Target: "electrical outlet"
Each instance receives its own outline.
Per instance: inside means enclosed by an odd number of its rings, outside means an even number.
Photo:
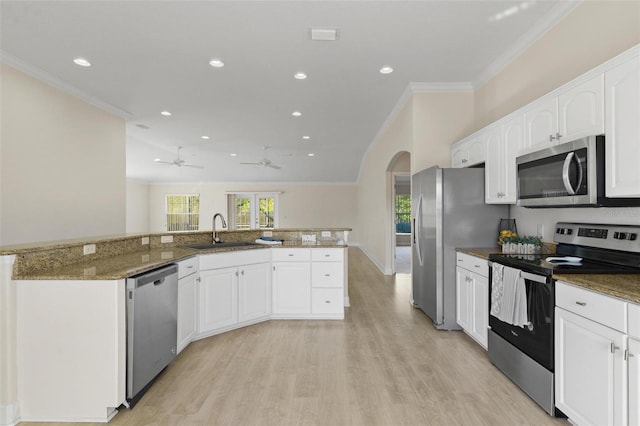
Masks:
[[[148,245],[150,241],[149,242],[149,237],[142,237],[141,242],[142,245]]]
[[[96,248],[95,244],[87,244],[83,246],[83,253],[84,255],[95,254],[96,250]]]
[[[321,235],[323,238],[327,238],[331,237],[331,231],[322,231]]]
[[[173,252],[161,252],[161,259],[163,260],[172,259],[173,257]]]
[[[542,224],[538,224],[537,227],[537,236],[542,237],[544,236],[544,225]]]
[[[173,241],[173,236],[171,235],[164,235],[166,236],[161,236],[161,243],[172,243]]]
[[[89,268],[84,268],[83,272],[85,276],[95,276],[96,272],[96,267],[91,267]]]
[[[273,236],[273,232],[271,231],[263,231],[263,236],[266,237],[271,237]]]

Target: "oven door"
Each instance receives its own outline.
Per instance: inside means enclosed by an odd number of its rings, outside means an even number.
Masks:
[[[553,353],[554,327],[553,315],[555,302],[554,282],[550,276],[544,276],[522,271],[521,276],[525,280],[527,304],[527,311],[529,322],[526,327],[519,327],[504,322],[489,314],[489,325],[491,330],[506,340],[534,360],[550,371],[554,371]],[[492,283],[492,268],[488,268],[490,272],[489,282]],[[491,284],[489,301],[491,301]]]
[[[524,155],[517,158],[518,205],[522,206],[535,207],[570,205],[584,205],[597,204],[596,136],[591,136],[585,138],[547,148],[543,150]]]

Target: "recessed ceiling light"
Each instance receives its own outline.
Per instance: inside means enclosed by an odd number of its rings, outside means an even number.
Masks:
[[[383,74],[389,74],[393,72],[393,68],[389,66],[384,66],[380,69],[380,73]]]
[[[315,156],[315,154],[313,153],[309,153],[308,156],[311,157]]]
[[[291,113],[293,114],[292,115],[295,117],[299,117],[303,114],[299,111],[295,111]]]
[[[310,40],[317,41],[337,41],[339,32],[338,28],[309,28],[309,36]]]
[[[294,74],[294,78],[299,80],[303,80],[307,78],[307,74],[306,74],[303,72],[298,72]]]
[[[230,155],[231,157],[235,157],[238,155],[235,153],[231,153]]]
[[[212,59],[209,63],[212,67],[216,68],[220,68],[224,67],[224,63],[222,60],[215,58],[216,59]]]
[[[164,110],[166,111],[162,111],[161,114],[161,115],[166,116],[171,116],[172,114],[171,112]]]
[[[91,64],[88,60],[84,58],[78,57],[73,60],[75,64],[76,64],[83,67],[90,67],[91,65]]]
[[[210,137],[205,135],[201,136],[201,138],[205,140],[211,139],[210,138]]]
[[[307,140],[311,139],[309,138],[311,137],[306,135],[301,137],[303,138],[301,139]]]

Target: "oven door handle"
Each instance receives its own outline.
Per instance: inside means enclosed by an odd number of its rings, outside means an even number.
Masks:
[[[526,280],[529,280],[543,284],[547,283],[547,276],[543,276],[521,271],[521,277]]]

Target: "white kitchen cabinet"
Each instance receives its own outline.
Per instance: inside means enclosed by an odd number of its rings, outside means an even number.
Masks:
[[[533,151],[560,143],[567,142],[590,135],[604,134],[604,82],[602,74],[583,82],[572,83],[564,87],[559,91],[543,97],[528,106],[525,110],[525,147],[527,151]]]
[[[462,253],[457,253],[456,284],[456,319],[458,324],[462,327],[463,331],[479,343],[483,348],[487,349],[488,338],[488,264],[486,260],[482,259]]]
[[[628,347],[626,357],[628,364],[628,425],[640,425],[640,340],[629,338],[628,343]]]
[[[557,282],[556,287],[555,328],[555,384],[556,406],[568,416],[572,423],[579,425],[627,425],[627,367],[625,356],[627,350],[626,321],[626,302],[593,292]],[[600,315],[606,325],[592,319],[594,315]],[[612,313],[615,318],[611,318],[606,312]]]
[[[640,144],[640,54],[637,54],[625,62],[606,72],[605,77],[606,117],[606,142],[605,146],[606,156],[606,185],[605,189],[607,197],[640,197]]]
[[[234,267],[201,271],[200,282],[200,308],[198,330],[199,335],[208,333],[215,330],[238,323],[238,268]]]
[[[312,252],[311,275],[311,285],[312,289],[311,300],[311,311],[312,315],[320,315],[327,318],[341,319],[344,318],[344,297],[343,292],[345,277],[345,250],[340,248],[330,248],[326,249],[314,249]]]
[[[272,310],[274,317],[283,316],[287,317],[292,314],[310,315],[311,311],[311,293],[310,262],[273,262],[273,306]]]
[[[259,263],[261,264],[246,265],[239,268],[238,299],[239,307],[238,318],[240,322],[252,320],[269,316],[271,312],[271,272],[269,263]]]
[[[177,334],[177,350],[179,354],[193,339],[195,335],[197,327],[197,283],[199,279],[198,268],[198,256],[178,262],[179,273],[178,288]]]
[[[453,145],[451,151],[452,167],[456,168],[473,166],[485,162],[485,134],[481,132],[478,132]]]
[[[524,114],[519,114],[506,120],[501,124],[490,127],[486,137],[487,151],[485,166],[485,203],[490,204],[515,204],[517,196],[516,169],[516,157],[524,145]]]
[[[200,257],[200,274],[198,338],[206,337],[269,319],[271,308],[271,288],[270,253],[269,249],[237,252],[232,252],[204,255]]]

